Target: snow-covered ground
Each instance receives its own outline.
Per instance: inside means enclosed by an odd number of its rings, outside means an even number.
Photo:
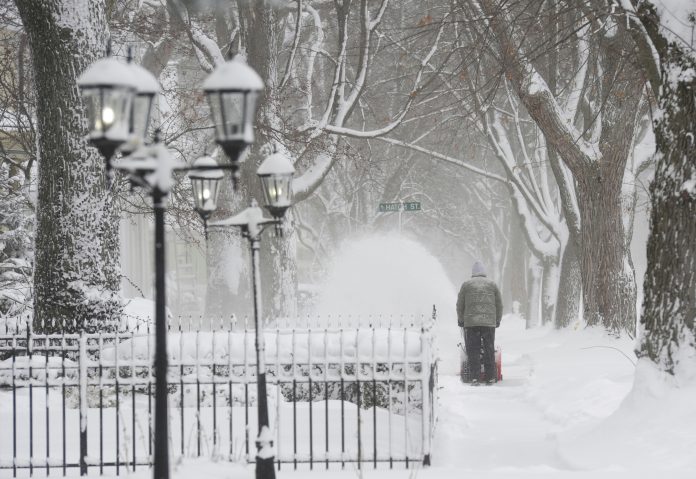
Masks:
[[[462,384],[455,375],[441,375],[439,382],[439,418],[434,445],[432,467],[415,469],[374,470],[367,464],[361,474],[368,478],[497,478],[576,477],[609,478],[619,477],[646,478],[668,473],[670,478],[692,477],[696,467],[696,389],[694,382],[675,385],[640,362],[636,370],[632,339],[614,339],[599,330],[578,328],[560,332],[545,328],[526,331],[522,319],[507,315],[495,339],[503,348],[503,381],[493,386],[474,387]],[[253,478],[254,467],[197,459],[185,461],[173,467],[175,479],[203,475],[208,479]],[[347,478],[361,476],[353,466],[327,472],[316,466],[314,471],[292,471],[290,466],[284,466],[277,476],[296,479],[323,477]],[[134,477],[149,477],[147,470]]]
[[[658,372],[647,362],[635,359],[633,339],[611,337],[602,331],[577,325],[561,332],[548,327],[526,330],[523,318],[507,315],[495,337],[503,352],[503,381],[493,386],[474,387],[462,384],[457,377],[457,344],[460,340],[454,316],[455,290],[431,255],[411,242],[368,240],[351,248],[341,272],[328,282],[329,296],[325,305],[342,301],[342,313],[369,305],[371,310],[389,314],[422,303],[421,315],[435,302],[438,308],[437,340],[441,351],[438,422],[433,447],[432,466],[414,469],[374,470],[369,463],[359,472],[354,466],[326,471],[322,467],[293,471],[291,465],[283,465],[278,478],[430,478],[434,479],[571,477],[604,478],[652,478],[667,474],[669,478],[694,477],[696,469],[696,358],[684,358],[679,382]],[[212,455],[198,459],[186,459],[173,465],[173,479],[204,477],[208,479],[253,478],[254,466],[215,461]],[[150,478],[151,474],[146,468],[127,477]],[[420,278],[408,272],[409,268],[428,272]],[[368,264],[380,270],[372,275]]]

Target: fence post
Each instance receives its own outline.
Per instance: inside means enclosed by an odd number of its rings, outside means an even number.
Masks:
[[[431,357],[429,333],[422,325],[421,330],[421,390],[422,400],[421,409],[422,431],[422,443],[423,465],[430,466],[430,444],[431,436],[430,413],[430,393]]]
[[[86,461],[87,453],[87,413],[88,409],[87,386],[87,363],[88,359],[87,352],[87,338],[85,334],[81,333],[79,339],[79,398],[80,420],[80,476],[87,475],[87,465]]]

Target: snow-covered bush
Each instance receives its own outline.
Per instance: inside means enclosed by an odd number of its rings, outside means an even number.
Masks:
[[[32,355],[31,357],[27,356],[17,356],[8,358],[0,362],[0,387],[5,386],[12,386],[14,377],[14,382],[22,382],[31,379],[39,383],[55,383],[57,379],[66,378],[73,380],[77,379],[78,364],[70,359],[53,356],[46,357],[45,355]]]
[[[31,280],[33,255],[32,244],[32,232],[34,216],[31,209],[24,177],[20,171],[13,172],[8,163],[2,162],[0,166],[0,316],[16,316],[26,312],[31,308],[32,296],[32,284]]]

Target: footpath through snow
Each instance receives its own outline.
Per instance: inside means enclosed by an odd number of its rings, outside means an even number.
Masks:
[[[434,451],[434,466],[452,473],[456,470],[474,475],[485,473],[487,477],[515,475],[556,477],[560,474],[587,472],[589,477],[601,477],[602,472],[613,473],[625,469],[614,464],[606,467],[586,467],[573,458],[572,446],[568,451],[564,440],[589,431],[618,407],[631,388],[635,359],[632,341],[612,339],[600,331],[583,331],[571,330],[559,332],[548,328],[525,331],[523,319],[508,315],[497,333],[496,343],[503,348],[503,381],[493,386],[474,387],[462,384],[456,376],[441,376],[439,420]]]

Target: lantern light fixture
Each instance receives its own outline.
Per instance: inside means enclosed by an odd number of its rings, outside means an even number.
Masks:
[[[88,137],[91,144],[95,146],[106,160],[107,166],[107,171],[111,169],[111,160],[117,148],[128,139],[132,104],[137,88],[130,67],[112,57],[105,57],[95,62],[80,75],[77,82],[81,92],[87,115],[89,132]]]
[[[205,80],[202,87],[208,98],[215,127],[216,142],[221,145],[231,163],[233,181],[236,185],[239,178],[239,165],[243,151],[254,142],[253,122],[259,94],[264,87],[263,81],[256,71],[248,65],[242,56],[236,55],[233,59],[217,67]]]
[[[220,189],[220,183],[224,175],[221,169],[218,168],[218,163],[211,156],[205,155],[196,160],[192,166],[193,169],[187,175],[191,181],[193,192],[195,209],[202,218],[205,223],[217,208],[217,201]]]
[[[292,180],[295,170],[292,164],[285,154],[276,152],[269,156],[262,162],[257,171],[257,174],[261,181],[264,197],[264,206],[274,218],[279,219],[283,217],[286,211],[292,205]]]
[[[154,101],[160,90],[160,86],[155,76],[142,66],[131,62],[126,65],[130,68],[132,75],[132,79],[136,87],[136,93],[134,97],[129,120],[129,133],[128,140],[122,145],[120,149],[124,154],[128,154],[134,151],[145,143],[152,121]]]

